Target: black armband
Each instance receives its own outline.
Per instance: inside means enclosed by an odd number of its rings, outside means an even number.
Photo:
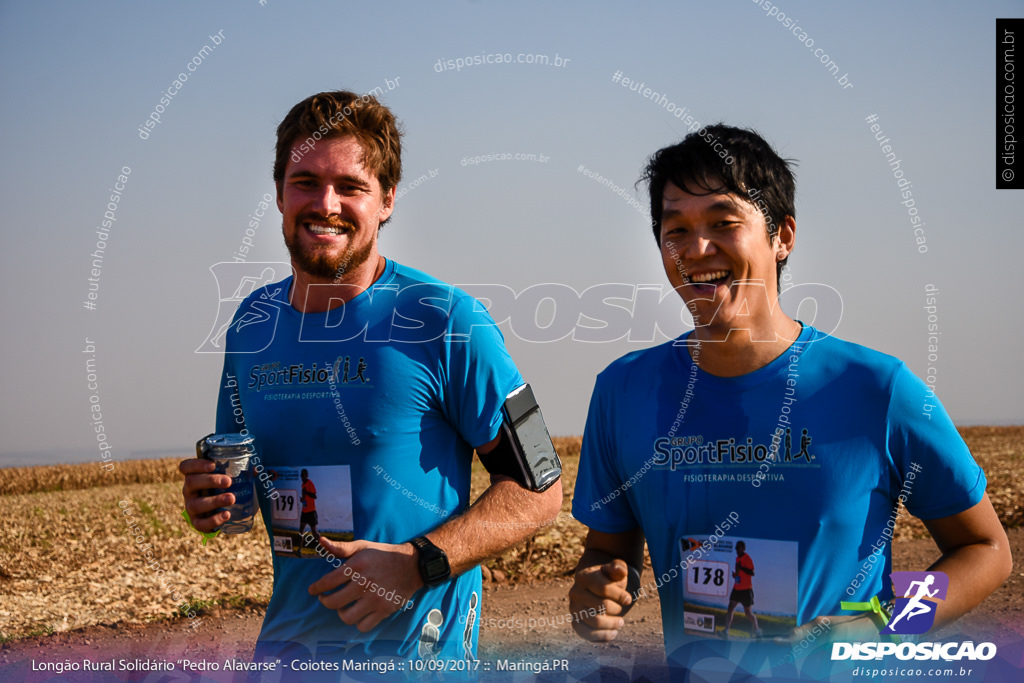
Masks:
[[[503,419],[500,432],[501,438],[497,446],[487,454],[478,454],[482,463],[489,473],[509,476],[523,487],[536,492],[544,491],[560,478],[561,464],[551,440],[538,404],[529,385],[524,384],[508,395],[502,409]]]

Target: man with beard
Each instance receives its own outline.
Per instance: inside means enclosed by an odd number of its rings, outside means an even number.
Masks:
[[[386,656],[414,660],[424,626],[441,624],[432,659],[475,660],[478,628],[469,637],[460,627],[475,608],[481,591],[479,563],[518,543],[559,512],[563,493],[556,473],[548,472],[542,485],[510,476],[523,448],[508,429],[506,399],[524,385],[495,324],[479,302],[451,286],[383,257],[378,251],[378,230],[392,215],[401,170],[399,129],[392,113],[372,96],[339,91],[317,94],[296,105],[279,125],[274,180],[294,276],[253,293],[238,309],[236,320],[258,302],[273,302],[278,308],[275,325],[254,325],[229,331],[216,425],[217,431],[251,433],[261,467],[273,468],[275,497],[260,489],[260,509],[274,548],[274,588],[255,654],[256,661],[348,661],[351,668]],[[213,464],[192,458],[181,463],[187,512],[197,530],[210,531],[226,521],[233,494],[213,491],[230,485],[228,476],[213,474]],[[312,555],[295,533],[297,509],[284,503],[307,477],[317,479],[319,536]],[[492,474],[490,487],[470,506],[469,493],[473,446]],[[349,360],[359,358],[356,382],[339,380],[342,364],[348,380]]]

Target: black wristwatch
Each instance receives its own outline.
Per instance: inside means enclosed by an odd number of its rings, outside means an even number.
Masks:
[[[413,539],[409,542],[418,550],[418,562],[420,576],[426,586],[435,586],[449,579],[451,575],[450,565],[446,554],[428,539],[422,536]]]

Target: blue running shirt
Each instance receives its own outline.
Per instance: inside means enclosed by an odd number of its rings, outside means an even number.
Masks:
[[[726,609],[735,580],[736,544],[742,540],[755,566],[752,609],[766,638],[821,616],[845,614],[839,602],[890,598],[891,534],[901,496],[911,514],[926,520],[957,514],[980,502],[987,480],[932,391],[898,359],[836,339],[805,325],[798,340],[783,355],[751,374],[729,378],[710,375],[694,365],[687,347],[676,341],[621,357],[599,375],[589,409],[572,512],[585,525],[605,533],[623,533],[640,527],[646,537],[655,577],[644,577],[644,585],[656,581],[661,600],[666,650],[670,657],[686,643],[721,644],[716,656],[730,657],[726,644],[753,640],[757,634],[739,606],[725,642]]]
[[[502,335],[480,303],[459,290],[418,271],[387,261],[384,273],[369,289],[329,312],[301,314],[287,302],[292,278],[258,289],[240,305],[229,333],[216,422],[217,432],[239,432],[245,427],[254,437],[260,464],[256,489],[274,555],[273,593],[257,645],[256,659],[368,662],[377,658],[466,660],[476,658],[481,588],[479,567],[414,595],[411,608],[397,611],[369,633],[359,633],[307,592],[309,585],[336,568],[302,539],[314,533],[339,540],[361,539],[399,544],[426,533],[469,506],[472,449],[497,437],[505,396],[524,382],[505,347]]]

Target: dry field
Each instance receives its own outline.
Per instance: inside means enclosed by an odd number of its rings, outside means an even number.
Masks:
[[[272,573],[268,543],[262,527],[242,536],[220,536],[204,547],[199,536],[187,528],[183,519],[177,459],[119,462],[111,473],[105,473],[96,463],[4,469],[0,489],[0,516],[5,520],[0,533],[0,642],[37,634],[72,630],[99,624],[139,623],[172,617],[187,623],[172,592],[179,591],[200,614],[214,605],[265,605],[271,593]],[[569,576],[582,548],[586,529],[569,515],[579,453],[579,438],[557,438],[556,443],[565,468],[562,515],[533,538],[487,564],[492,582],[521,583]],[[1005,526],[1018,527],[1024,522],[1024,427],[977,427],[960,430],[989,477],[989,494]],[[128,501],[160,566],[150,566],[127,534],[118,502]],[[926,535],[923,526],[917,520],[899,525],[897,540]],[[484,489],[487,475],[478,465],[474,471],[474,496]],[[162,584],[156,569],[162,569],[170,592]]]

